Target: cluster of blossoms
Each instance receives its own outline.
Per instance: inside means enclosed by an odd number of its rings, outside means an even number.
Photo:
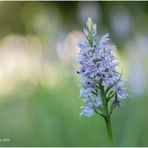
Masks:
[[[125,99],[127,95],[125,87],[124,89],[123,87],[124,81],[121,77],[121,73],[119,73],[116,69],[117,65],[118,67],[117,58],[112,54],[112,50],[116,48],[108,43],[109,39],[109,34],[105,34],[99,41],[97,34],[97,28],[96,24],[94,24],[90,18],[89,18],[86,24],[86,28],[84,28],[84,32],[86,39],[85,41],[81,41],[79,44],[80,52],[78,58],[78,63],[80,64],[80,68],[77,72],[80,76],[80,95],[85,99],[81,100],[87,105],[81,107],[82,109],[80,115],[84,115],[89,117],[93,115],[94,113],[95,112],[103,116],[105,116],[106,112],[105,112],[104,108],[106,104],[110,104],[110,111],[109,109],[110,114],[111,114],[114,108],[121,105],[121,99]]]

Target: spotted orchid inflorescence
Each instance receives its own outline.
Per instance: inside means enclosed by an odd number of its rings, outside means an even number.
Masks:
[[[112,50],[114,50],[116,46],[113,46],[108,43],[109,39],[109,35],[108,33],[103,36],[99,41],[99,39],[97,35],[97,27],[89,17],[86,24],[86,28],[84,28],[84,32],[86,39],[85,41],[81,41],[78,45],[80,49],[80,52],[78,58],[78,63],[80,64],[80,68],[77,72],[80,76],[80,94],[84,99],[81,100],[87,105],[81,107],[82,111],[81,111],[80,115],[88,116],[88,117],[92,116],[95,112],[99,114],[104,117],[111,115],[112,112],[116,106],[120,106],[121,104],[121,99],[125,99],[127,95],[126,90],[124,87],[123,89],[124,81],[122,77],[122,74],[117,71],[116,69],[118,65],[118,59],[112,54]]]

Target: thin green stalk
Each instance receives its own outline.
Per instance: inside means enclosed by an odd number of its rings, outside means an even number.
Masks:
[[[105,118],[106,125],[108,137],[109,138],[110,146],[113,146],[113,138],[112,129],[110,117],[109,115],[108,118]]]
[[[103,111],[105,121],[107,130],[108,138],[109,138],[110,146],[113,146],[113,138],[112,129],[110,117],[110,114],[108,110],[108,100],[107,100],[105,92],[103,87],[101,86],[102,93],[102,97]]]

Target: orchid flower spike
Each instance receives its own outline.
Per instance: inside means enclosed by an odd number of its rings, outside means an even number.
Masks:
[[[91,18],[88,18],[87,22],[86,23],[86,28],[83,29],[86,39],[85,41],[81,41],[78,45],[80,49],[80,52],[78,56],[78,63],[80,66],[79,70],[76,72],[79,74],[80,78],[80,96],[84,98],[82,101],[86,104],[80,108],[82,109],[82,110],[80,114],[85,116],[90,117],[94,114],[94,112],[102,116],[105,120],[105,121],[110,122],[110,117],[113,111],[116,107],[117,106],[121,106],[121,100],[126,98],[129,95],[126,93],[126,89],[122,86],[124,86],[124,79],[122,78],[122,74],[117,71],[116,68],[118,65],[118,59],[112,54],[112,50],[116,47],[109,44],[109,35],[108,33],[104,35],[101,39],[98,38],[97,33],[97,28],[96,24],[94,24]],[[108,129],[109,134],[111,135],[111,129]],[[112,123],[107,123],[107,127],[108,125]]]

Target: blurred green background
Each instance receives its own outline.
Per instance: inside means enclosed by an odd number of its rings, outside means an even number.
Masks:
[[[147,91],[148,87],[148,2],[1,2],[0,3],[0,139],[8,139],[8,141],[0,141],[0,146],[108,146],[108,142],[104,120],[99,116],[95,114],[92,118],[80,117],[79,115],[81,103],[79,95],[79,78],[76,74],[77,65],[76,60],[77,54],[79,50],[76,45],[80,40],[84,38],[81,30],[85,24],[87,17],[91,17],[98,25],[99,36],[100,35],[110,32],[111,41],[116,45],[124,74],[127,79],[128,91],[131,97],[125,100],[124,106],[120,109],[116,109],[112,116],[113,132],[116,146],[148,146],[148,95]]]

